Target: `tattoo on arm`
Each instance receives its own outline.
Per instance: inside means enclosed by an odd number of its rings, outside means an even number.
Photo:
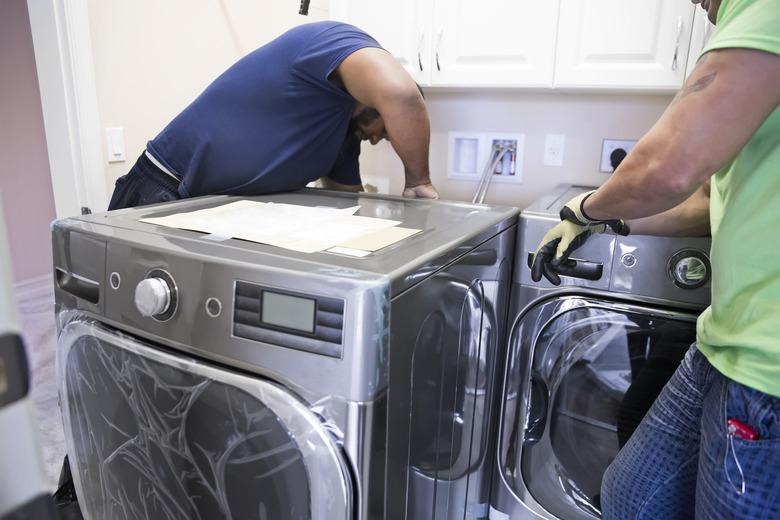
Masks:
[[[713,72],[700,78],[692,84],[687,86],[680,90],[674,101],[677,101],[693,93],[703,90],[709,86],[715,79],[717,75],[717,72]]]

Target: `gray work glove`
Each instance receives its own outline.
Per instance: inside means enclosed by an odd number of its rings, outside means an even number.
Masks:
[[[575,197],[565,204],[560,213],[561,222],[547,232],[538,246],[534,255],[531,268],[532,279],[538,283],[544,275],[553,285],[560,285],[561,281],[556,269],[566,262],[572,252],[584,244],[593,233],[603,233],[610,229],[615,233],[624,236],[629,234],[630,230],[627,224],[622,220],[598,220],[592,219],[585,214],[582,208],[585,201],[595,190],[581,194]]]

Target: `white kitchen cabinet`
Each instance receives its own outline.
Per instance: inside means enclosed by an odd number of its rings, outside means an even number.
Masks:
[[[331,0],[331,18],[354,24],[373,36],[405,66],[419,84],[437,86],[513,86],[546,87],[552,86],[558,5],[558,1],[514,0]]]
[[[554,83],[556,87],[572,88],[581,87],[615,89],[675,90],[682,85],[686,70],[695,6],[689,2],[664,0],[650,2],[643,0],[560,0],[560,11]]]
[[[355,25],[372,36],[401,63],[417,82],[424,85],[430,83],[431,45],[430,37],[431,29],[431,0],[330,0],[330,17],[335,20],[339,20]]]
[[[697,9],[695,13],[688,61],[685,74],[686,78],[691,74],[701,53],[714,30],[714,25],[708,20],[706,12],[702,9]]]
[[[551,87],[555,56],[555,38],[558,15],[558,2],[547,0],[436,0],[433,5],[432,66],[431,84],[435,86],[508,86]]]

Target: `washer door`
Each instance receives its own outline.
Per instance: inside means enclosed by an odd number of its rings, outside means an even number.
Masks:
[[[563,297],[550,300],[533,308],[520,319],[511,339],[501,433],[501,471],[505,482],[527,507],[547,518],[591,519],[600,517],[600,489],[603,473],[638,425],[695,340],[695,315],[576,297]]]
[[[93,322],[75,321],[63,328],[58,344],[58,380],[68,451],[82,513],[86,519],[259,519],[347,519],[352,517],[352,484],[341,452],[320,419],[291,394],[275,384],[214,367],[181,355],[171,355]]]

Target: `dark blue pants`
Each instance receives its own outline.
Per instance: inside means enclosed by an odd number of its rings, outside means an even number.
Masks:
[[[604,520],[678,520],[780,519],[780,399],[745,386],[724,376],[693,346],[633,435],[607,470],[602,485],[601,505]],[[726,422],[730,417],[754,427],[760,434],[760,440],[750,441],[728,435]]]
[[[176,200],[181,198],[178,192],[179,181],[168,175],[157,167],[146,155],[142,153],[129,173],[117,179],[114,191],[108,209],[112,210],[139,206]]]

